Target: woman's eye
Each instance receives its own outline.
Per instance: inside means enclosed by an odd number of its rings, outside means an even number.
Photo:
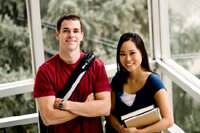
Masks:
[[[129,53],[132,55],[136,53],[134,52]]]

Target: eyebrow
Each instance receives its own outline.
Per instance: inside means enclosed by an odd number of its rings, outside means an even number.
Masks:
[[[72,30],[81,30],[79,28],[75,28]],[[65,30],[71,29],[66,27],[65,27],[62,29],[67,29]]]
[[[135,50],[130,50],[127,52],[133,52],[137,50]],[[124,51],[119,51],[122,52],[126,52]]]

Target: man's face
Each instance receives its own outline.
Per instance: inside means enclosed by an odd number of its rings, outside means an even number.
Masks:
[[[64,20],[61,25],[60,32],[56,31],[56,37],[58,41],[59,39],[60,43],[60,50],[64,49],[64,51],[67,50],[75,50],[80,49],[80,43],[83,39],[83,32],[81,30],[81,26],[79,21],[77,20]]]

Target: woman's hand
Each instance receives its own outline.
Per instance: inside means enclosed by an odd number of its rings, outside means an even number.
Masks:
[[[133,127],[128,127],[130,128],[124,128],[123,133],[139,133],[139,130],[137,128]]]
[[[120,125],[118,131],[120,133],[124,133],[124,129],[125,129],[124,125]]]

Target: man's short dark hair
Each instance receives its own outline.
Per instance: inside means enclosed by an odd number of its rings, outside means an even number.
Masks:
[[[81,28],[80,26],[82,32],[82,23],[80,17],[74,14],[68,13],[70,14],[65,14],[61,16],[57,22],[57,31],[60,32],[61,25],[64,20],[78,20],[80,23]]]

